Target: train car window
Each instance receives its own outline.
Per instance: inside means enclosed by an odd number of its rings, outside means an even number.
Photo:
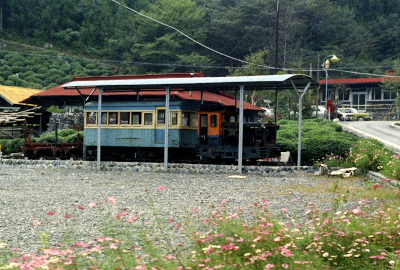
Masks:
[[[201,115],[200,121],[201,123],[200,122],[200,127],[207,128],[208,126],[207,115]]]
[[[102,112],[101,115],[101,124],[103,125],[107,124],[107,117],[108,113],[106,112]]]
[[[183,112],[182,115],[182,126],[190,126],[190,113],[188,112]]]
[[[165,110],[157,110],[157,124],[165,124]]]
[[[171,125],[174,126],[178,125],[178,112],[172,112],[171,115]]]
[[[153,125],[153,113],[144,113],[144,125]]]
[[[190,119],[191,128],[192,127],[197,127],[198,125],[198,117],[197,113],[191,113],[190,116],[191,121]]]
[[[208,133],[208,115],[206,114],[200,114],[200,128],[198,129],[199,135],[207,135]],[[206,141],[203,141],[203,143],[206,143]]]
[[[211,127],[217,127],[218,125],[218,116],[216,115],[211,115],[210,118],[210,123]]]
[[[120,120],[119,124],[122,125],[129,125],[130,123],[130,117],[129,112],[121,112],[120,115]]]
[[[86,125],[96,125],[97,123],[97,113],[95,112],[87,112],[86,115]]]
[[[141,125],[142,121],[142,113],[140,112],[132,112],[132,124],[135,125]]]
[[[118,112],[109,112],[108,115],[109,116],[108,119],[108,124],[111,125],[117,125],[119,121],[118,118]]]

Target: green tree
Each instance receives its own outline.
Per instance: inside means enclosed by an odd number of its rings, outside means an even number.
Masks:
[[[239,59],[243,59],[252,52],[256,52],[265,48],[272,48],[274,43],[275,21],[274,11],[276,8],[276,1],[268,0],[240,1],[241,0],[197,0],[207,11],[206,19],[203,23],[203,28],[205,29],[207,36],[206,42],[210,47],[214,48],[223,53]],[[238,66],[240,63],[231,59],[215,54],[209,52],[212,57],[218,61],[221,65]]]
[[[133,25],[132,31],[135,31],[134,40],[134,44],[131,50],[132,55],[130,60],[151,63],[156,63],[160,64],[152,67],[152,71],[163,72],[168,72],[175,71],[174,63],[176,62],[182,65],[193,65],[193,61],[190,60],[188,56],[195,56],[198,66],[208,65],[212,62],[206,56],[202,55],[202,47],[186,37],[181,33],[170,27],[174,27],[199,42],[204,42],[205,35],[202,25],[204,20],[205,10],[199,7],[191,0],[160,0],[149,6],[147,11],[143,11],[146,15],[160,22],[158,23],[152,20],[136,15],[131,18],[137,21]],[[186,71],[196,70],[196,67],[187,67]]]
[[[356,19],[358,22],[362,22],[367,23],[381,16],[387,16],[391,14],[395,14],[400,12],[400,2],[397,0],[383,0],[385,1],[379,0],[332,0],[342,6],[347,6],[353,9],[357,15]]]
[[[263,75],[267,75],[271,73],[271,72],[266,63],[266,60],[269,56],[269,50],[261,50],[251,54],[245,57],[246,64],[241,67],[237,68],[228,68],[231,75],[236,76],[246,76]],[[268,99],[269,100],[274,99],[273,92],[274,91],[252,90],[246,89],[246,94],[249,98],[249,102],[254,105],[258,105],[263,106],[263,101]]]
[[[400,15],[397,13],[393,13],[386,16],[381,16],[370,25],[370,30],[375,38],[375,47],[376,53],[370,55],[377,61],[382,61],[385,59],[395,59],[400,57],[400,53],[398,49],[398,42],[400,38]]]

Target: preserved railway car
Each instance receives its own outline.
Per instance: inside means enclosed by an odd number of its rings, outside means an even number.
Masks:
[[[100,117],[102,137],[102,153],[105,159],[120,157],[124,159],[152,159],[163,158],[163,152],[165,132],[165,103],[158,101],[129,101],[122,102],[111,101],[102,103],[102,112]],[[200,109],[198,103],[191,101],[181,100],[179,101],[171,101],[170,106],[169,141],[172,156],[183,158],[193,157],[199,141],[197,134],[197,114]],[[97,144],[97,124],[99,120],[97,109],[97,102],[91,102],[85,105],[85,119],[84,146],[88,155],[93,157]]]
[[[87,157],[96,157],[98,122],[101,122],[101,135],[102,159],[149,160],[163,159],[165,132],[166,114],[165,101],[147,100],[136,100],[132,101],[106,101],[102,103],[101,116],[98,116],[98,102],[90,102],[85,105],[84,151]],[[238,112],[235,106],[226,106],[218,102],[202,102],[198,100],[171,100],[169,110],[169,131],[168,141],[170,158],[180,159],[227,160],[236,160],[238,155],[238,141],[239,135]],[[278,126],[272,123],[264,124],[258,123],[258,110],[245,110],[243,158],[254,160],[272,158],[280,156],[279,148],[276,144],[276,134]]]

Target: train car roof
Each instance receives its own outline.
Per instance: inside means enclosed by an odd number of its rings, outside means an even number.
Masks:
[[[146,79],[101,80],[79,81],[74,81],[61,86],[66,89],[71,89],[93,87],[100,88],[106,91],[119,90],[124,90],[126,91],[133,90],[137,91],[142,89],[158,91],[155,89],[162,90],[169,87],[173,90],[201,90],[205,91],[222,90],[234,90],[238,89],[239,85],[244,85],[245,88],[250,86],[251,90],[286,89],[292,89],[295,87],[304,87],[309,84],[318,85],[318,82],[308,76],[300,74],[286,74],[283,75],[242,76],[222,77],[204,77],[182,78],[168,78]]]

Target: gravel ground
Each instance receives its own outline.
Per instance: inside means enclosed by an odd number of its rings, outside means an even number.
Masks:
[[[330,207],[332,194],[319,192],[312,187],[324,185],[332,185],[332,178],[316,177],[312,174],[300,172],[279,177],[267,177],[259,175],[246,175],[246,178],[235,178],[230,175],[220,174],[216,175],[157,173],[101,172],[82,170],[56,169],[52,168],[44,169],[0,165],[0,242],[7,243],[8,247],[15,247],[27,251],[33,251],[43,246],[42,232],[48,235],[51,243],[89,241],[101,235],[101,228],[118,213],[125,211],[135,214],[144,220],[151,220],[155,213],[161,213],[167,218],[183,219],[191,216],[194,208],[199,208],[199,215],[209,213],[211,205],[219,205],[222,200],[226,200],[228,205],[233,206],[250,207],[252,203],[262,200],[270,200],[270,210],[284,219],[282,208],[287,208],[287,213],[298,219],[306,218],[304,214],[308,203],[312,201],[324,207]],[[88,203],[105,201],[102,208],[89,208]],[[117,205],[106,203],[109,196],[115,197],[118,201]],[[309,192],[295,190],[298,186],[309,187]],[[158,186],[166,186],[165,190],[158,190]],[[360,179],[357,185],[364,185]]]

